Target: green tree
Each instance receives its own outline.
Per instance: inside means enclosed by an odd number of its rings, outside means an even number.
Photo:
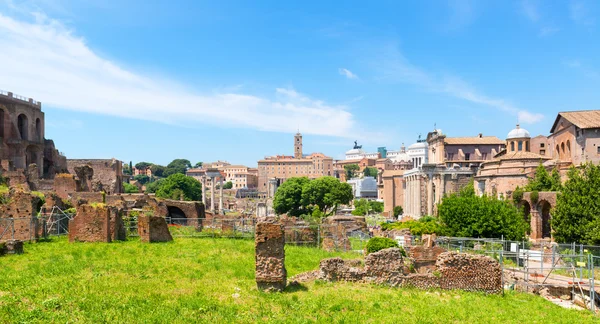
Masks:
[[[139,191],[138,187],[129,183],[125,182],[123,182],[123,186],[125,194],[126,193],[138,193]]]
[[[223,184],[223,189],[232,189],[233,185],[234,184],[230,181],[227,181],[227,182]]]
[[[144,170],[152,166],[152,163],[146,162],[138,162],[140,163],[136,163],[135,168],[139,170]]]
[[[329,176],[325,176],[313,180],[304,185],[302,191],[302,205],[307,206],[318,206],[320,211],[326,216],[334,214],[340,204],[348,204],[353,198],[352,187],[347,183],[342,183],[336,178]]]
[[[152,165],[150,168],[151,171],[153,176],[159,177],[163,177],[164,175],[165,167],[161,165]]]
[[[165,179],[159,179],[159,180],[151,182],[146,185],[146,193],[156,193],[157,191],[161,186]]]
[[[393,213],[394,217],[397,217],[403,214],[403,210],[402,206],[395,206],[393,210]]]
[[[191,166],[191,162],[189,160],[185,159],[176,159],[174,160],[168,164],[163,174],[163,176],[167,177],[174,174],[181,174],[185,175],[187,169],[192,167]]]
[[[561,185],[560,176],[556,168],[554,168],[551,176],[541,162],[537,168],[534,176],[524,188],[525,191],[561,191]]]
[[[139,174],[139,175],[134,176],[134,180],[138,181],[139,183],[143,185],[149,182],[150,178],[147,175],[143,174]]]
[[[156,196],[158,197],[170,199],[180,199],[181,195],[186,201],[197,201],[201,199],[201,185],[199,181],[191,177],[177,173],[168,177],[161,181],[156,181],[160,183],[156,192]]]
[[[520,210],[510,202],[485,195],[480,197],[475,194],[473,182],[463,188],[458,194],[455,193],[443,198],[442,203],[438,206],[439,217],[448,230],[450,236],[467,237],[499,238],[502,236],[507,239],[512,240],[521,240],[524,236],[528,227],[521,210]]]
[[[194,166],[194,168],[202,168],[203,164],[203,162],[197,162]]]
[[[556,241],[560,243],[576,242],[578,243],[596,245],[600,243],[600,167],[591,163],[586,163],[581,166],[579,170],[572,166],[568,173],[568,178],[564,185],[562,192],[558,194],[556,206],[552,213],[551,225],[554,232],[553,236]]]
[[[351,164],[347,165],[344,165],[344,169],[346,173],[346,179],[351,179],[355,177],[357,172],[360,168],[358,164]]]
[[[123,167],[122,171],[123,175],[132,175],[132,170],[131,165],[130,167],[131,161],[130,164],[124,164]]]
[[[365,177],[369,176],[372,177],[377,178],[378,172],[377,168],[371,167],[366,167],[363,171],[363,173]]]
[[[302,194],[303,188],[310,180],[306,177],[294,177],[288,179],[280,185],[275,194],[273,202],[273,207],[276,214],[284,214],[286,213],[290,216],[299,216],[308,212],[305,206],[302,202]]]

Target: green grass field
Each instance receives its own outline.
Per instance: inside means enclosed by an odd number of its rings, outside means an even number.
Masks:
[[[362,284],[314,282],[282,293],[267,294],[257,291],[254,280],[254,261],[253,240],[198,238],[176,238],[175,242],[159,244],[143,244],[136,241],[106,244],[68,243],[64,237],[48,242],[25,244],[26,254],[0,257],[0,323],[39,323],[43,322],[70,323],[178,323],[201,322],[219,323],[268,321],[272,322],[375,323],[390,322],[427,323],[467,322],[472,323],[580,323],[598,321],[591,313],[563,309],[533,295],[510,293],[503,296],[492,296],[476,293],[400,289]],[[320,259],[337,255],[347,258],[356,256],[351,254],[329,253],[313,248],[287,246],[286,251],[286,264],[289,276],[317,268]]]

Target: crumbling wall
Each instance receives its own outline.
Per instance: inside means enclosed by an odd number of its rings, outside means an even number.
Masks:
[[[77,206],[77,216],[69,221],[69,242],[110,242],[112,241],[110,228],[111,208],[103,205],[93,205],[84,204]]]
[[[418,273],[425,273],[430,272],[434,270],[436,266],[436,262],[440,254],[445,253],[447,250],[439,246],[434,246],[429,248],[425,246],[412,246],[409,250],[409,255],[413,262],[415,269]]]
[[[502,293],[502,271],[499,263],[495,260],[487,256],[466,254],[455,252],[445,252],[440,255],[436,263],[436,270],[441,274],[440,285],[442,289],[460,289],[468,291],[485,291],[491,293]]]
[[[256,224],[255,237],[255,251],[256,279],[257,285],[259,290],[268,291],[284,291],[287,280],[287,272],[285,266],[285,253],[284,249],[285,241],[284,226],[274,221],[262,221]]]
[[[138,233],[142,242],[165,242],[172,241],[173,239],[168,228],[168,226],[164,217],[152,216],[141,215],[137,217],[138,223]]]
[[[11,239],[12,240],[7,240],[4,242],[0,242],[0,256],[6,254],[21,254],[24,252],[23,247],[23,242],[24,241]]]
[[[37,216],[38,210],[41,206],[41,201],[39,197],[30,193],[18,191],[12,191],[9,195],[9,202],[0,206],[0,217],[4,218],[0,223],[0,233],[5,233],[2,239],[13,239],[25,241],[38,239],[42,233],[42,227],[38,220]]]
[[[67,159],[67,167],[70,174],[77,174],[76,168],[87,166],[93,169],[93,174],[88,185],[89,190],[99,192],[104,191],[108,194],[123,193],[122,182],[123,182],[122,167],[121,161],[114,159]],[[86,172],[83,176],[87,176]]]
[[[57,174],[54,178],[54,190],[58,196],[63,199],[67,199],[71,193],[76,192],[78,187],[77,182],[74,175],[66,173]]]

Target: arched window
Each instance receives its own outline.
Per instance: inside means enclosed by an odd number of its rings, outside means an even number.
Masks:
[[[522,141],[518,141],[518,151],[522,151],[523,147],[523,143]]]
[[[567,153],[571,154],[569,153],[571,153],[571,149],[570,140],[568,140],[567,143]]]
[[[41,142],[42,140],[42,136],[41,121],[38,117],[36,120],[36,139]]]
[[[564,155],[565,151],[565,145],[564,143],[565,142],[561,143],[561,155]]]
[[[556,157],[560,157],[560,153],[559,146],[557,143],[556,148],[556,154],[555,152]]]
[[[22,140],[28,140],[28,119],[26,115],[22,114],[18,116],[18,130]]]
[[[511,152],[514,152],[515,150],[515,145],[514,141],[511,141],[510,145],[511,143]]]
[[[529,141],[526,141],[525,144],[525,149],[528,153],[530,150]]]

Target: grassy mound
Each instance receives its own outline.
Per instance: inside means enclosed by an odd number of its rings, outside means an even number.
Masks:
[[[245,322],[250,323],[261,321],[286,322],[344,322],[348,323],[365,322],[379,323],[384,322],[434,323],[457,322],[485,323],[496,322],[584,323],[595,320],[591,313],[563,309],[535,296],[525,294],[511,293],[504,296],[491,296],[475,293],[398,289],[362,284],[314,282],[282,293],[272,294],[257,292],[254,280],[254,244],[251,240],[180,238],[171,243],[155,244],[144,244],[134,241],[107,244],[69,243],[63,238],[51,241],[25,245],[25,254],[0,258],[0,323],[26,322],[135,323]],[[320,259],[339,255],[347,259],[356,256],[351,254],[328,253],[314,248],[286,246],[286,264],[289,276],[317,268]]]

